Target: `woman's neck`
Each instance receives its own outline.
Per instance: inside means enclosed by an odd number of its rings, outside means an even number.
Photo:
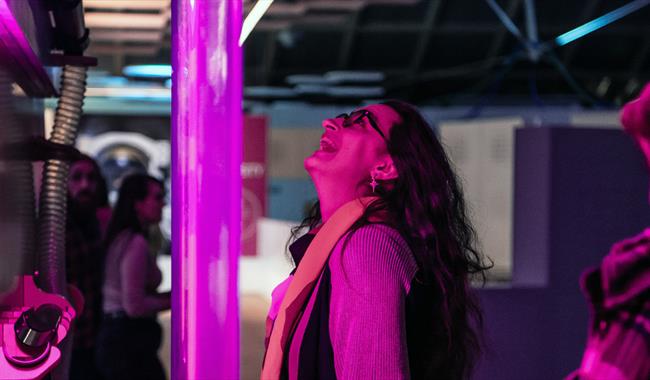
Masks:
[[[150,224],[145,222],[142,217],[138,216],[138,220],[139,226],[142,231],[146,231],[148,229]]]
[[[346,196],[331,197],[327,199],[319,198],[320,202],[320,207],[322,219],[322,223],[327,222],[332,215],[341,207],[351,201],[364,197],[364,195],[356,196],[351,196]]]
[[[364,196],[363,191],[357,186],[348,185],[345,181],[338,181],[334,179],[320,177],[320,178],[314,180],[314,183],[320,204],[320,208],[322,221],[324,223],[342,206],[348,202]]]

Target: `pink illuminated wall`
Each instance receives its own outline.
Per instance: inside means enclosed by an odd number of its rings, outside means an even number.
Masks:
[[[241,50],[237,44],[241,26],[242,2],[237,0],[174,0],[172,8],[173,81],[172,92],[172,227],[173,235],[172,282],[172,378],[176,380],[215,379],[237,379],[239,375],[239,330],[237,288],[237,264],[240,248],[241,208],[242,114],[242,77]]]
[[[266,215],[267,199],[267,165],[266,154],[267,118],[263,116],[244,116],[244,127],[243,134],[244,138],[243,149],[242,182],[243,189],[242,198],[242,255],[257,255],[257,220]]]

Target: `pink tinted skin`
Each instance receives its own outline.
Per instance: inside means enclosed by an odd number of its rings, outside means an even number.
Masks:
[[[84,160],[75,162],[71,167],[69,174],[68,191],[70,198],[83,207],[91,207],[95,205],[95,200],[97,189],[97,174],[92,163]]]
[[[626,132],[634,138],[644,154],[649,170],[650,168],[650,82],[644,88],[638,98],[626,104],[621,111],[621,121]],[[649,202],[650,200],[650,192],[649,194]]]
[[[143,200],[135,202],[135,209],[141,225],[145,227],[159,223],[162,218],[162,210],[165,204],[164,199],[164,193],[162,188],[158,183],[151,181],[148,185],[148,194]]]
[[[327,221],[332,214],[342,205],[356,198],[373,194],[370,186],[371,174],[378,181],[385,181],[397,178],[397,173],[393,161],[388,152],[386,142],[377,131],[373,129],[367,118],[363,117],[359,122],[347,127],[343,127],[343,118],[332,118],[324,120],[322,124],[325,131],[321,138],[321,148],[305,159],[304,165],[314,182],[319,198],[323,222]],[[400,115],[387,105],[375,104],[361,108],[368,110],[385,136],[389,137],[392,126],[400,121]]]

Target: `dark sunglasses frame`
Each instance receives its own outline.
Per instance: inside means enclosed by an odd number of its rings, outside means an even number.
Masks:
[[[386,141],[386,137],[379,127],[374,119],[373,115],[367,110],[361,109],[362,110],[357,110],[350,113],[349,114],[345,113],[339,115],[335,118],[343,118],[343,127],[347,128],[358,122],[363,118],[366,117],[370,124],[372,128],[376,130],[381,136]]]

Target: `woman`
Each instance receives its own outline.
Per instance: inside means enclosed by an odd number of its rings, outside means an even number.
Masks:
[[[164,201],[163,183],[150,176],[139,174],[125,178],[120,189],[119,196],[107,233],[107,251],[103,292],[103,305],[104,317],[99,337],[98,362],[106,379],[165,379],[164,371],[156,353],[161,341],[161,329],[156,320],[156,313],[170,308],[170,293],[156,293],[162,277],[154,256],[149,250],[147,239],[148,227],[160,223]]]
[[[320,149],[305,160],[305,167],[314,181],[319,201],[300,227],[310,227],[310,232],[295,241],[289,248],[297,266],[292,276],[275,290],[267,324],[267,347],[261,379],[371,379],[403,379],[410,378],[460,379],[469,377],[480,350],[481,311],[470,287],[471,276],[477,274],[484,279],[485,266],[475,244],[475,234],[468,220],[460,186],[442,146],[419,112],[411,105],[398,101],[387,101],[324,121]]]

